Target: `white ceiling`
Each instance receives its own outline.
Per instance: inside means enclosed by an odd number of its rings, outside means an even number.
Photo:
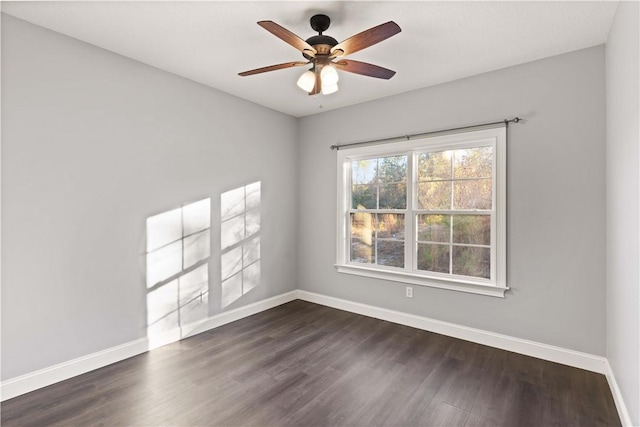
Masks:
[[[457,2],[413,1],[311,1],[249,2],[245,1],[157,2],[137,1],[65,2],[2,2],[2,12],[22,19],[296,117],[300,117],[379,98],[604,43],[618,2],[486,1]],[[332,24],[326,33],[340,41],[373,26],[393,19],[402,29],[402,33],[348,57],[396,70],[397,74],[389,81],[340,72],[340,92],[331,95],[310,97],[296,86],[295,82],[305,68],[299,67],[240,78],[238,72],[269,65],[302,59],[301,53],[255,24],[261,20],[272,20],[305,39],[315,34],[309,25],[309,17],[318,12],[331,16]]]

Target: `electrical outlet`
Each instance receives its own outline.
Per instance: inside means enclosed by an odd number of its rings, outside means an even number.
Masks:
[[[413,298],[413,287],[407,286],[406,289],[406,297],[409,298]]]

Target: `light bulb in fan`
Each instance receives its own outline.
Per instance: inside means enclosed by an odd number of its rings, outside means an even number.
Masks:
[[[322,83],[331,86],[335,86],[339,80],[339,76],[337,71],[334,67],[329,65],[325,65],[321,71],[321,75]]]
[[[337,83],[332,85],[326,84],[323,80],[322,87],[322,94],[325,95],[331,94],[336,92],[338,91],[338,87]]]
[[[312,70],[308,70],[300,76],[297,82],[298,87],[299,87],[306,92],[310,92],[314,89],[315,83],[315,74]]]

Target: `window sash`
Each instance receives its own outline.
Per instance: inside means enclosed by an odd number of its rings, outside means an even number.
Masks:
[[[353,237],[351,220],[348,221],[348,230],[347,239],[349,247],[347,258],[349,264],[369,266],[383,268],[397,268],[418,274],[457,277],[491,283],[495,283],[495,247],[491,244],[483,246],[479,245],[455,244],[451,235],[447,243],[448,249],[449,267],[447,273],[418,269],[418,250],[420,243],[418,233],[418,215],[423,214],[456,216],[467,214],[474,214],[487,215],[491,218],[490,224],[490,242],[495,242],[495,210],[496,180],[494,179],[496,167],[496,148],[494,143],[489,144],[485,143],[452,147],[435,146],[428,148],[420,148],[400,153],[385,154],[359,158],[348,158],[344,161],[348,166],[349,185],[346,191],[349,202],[349,218],[356,213],[368,213],[374,215],[376,219],[380,213],[403,214],[405,220],[404,247],[404,267],[394,267],[378,264],[377,244],[378,240],[376,231],[374,252],[371,263],[366,263],[355,261],[351,258],[352,253]],[[406,200],[407,209],[353,209],[353,189],[355,185],[372,185],[353,182],[353,172],[351,167],[354,162],[362,160],[377,160],[381,158],[403,156],[407,156],[407,172],[405,181],[399,183],[406,184],[407,189]],[[491,177],[456,178],[454,172],[454,160],[450,162],[450,178],[438,180],[420,180],[417,172],[418,157],[423,154],[466,149],[485,148],[492,147],[492,158]],[[492,209],[464,210],[454,209],[454,197],[453,186],[456,181],[476,180],[479,179],[491,180],[492,189],[491,198]],[[454,273],[454,246],[481,247],[490,249],[489,278],[464,275]],[[419,182],[451,182],[450,209],[420,209],[417,192],[417,187]],[[443,244],[444,242],[434,242],[434,244]],[[377,228],[377,220],[373,229]],[[380,205],[377,199],[375,205]]]

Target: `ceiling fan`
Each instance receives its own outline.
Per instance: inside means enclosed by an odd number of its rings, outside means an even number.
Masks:
[[[299,77],[297,85],[311,95],[320,93],[325,94],[335,93],[338,89],[337,83],[339,78],[336,69],[349,72],[382,79],[389,79],[395,75],[394,71],[372,64],[349,59],[341,58],[378,43],[400,32],[400,27],[392,21],[376,26],[355,35],[339,43],[332,37],[322,34],[330,27],[330,18],[326,15],[318,14],[311,17],[310,22],[312,29],[320,33],[309,38],[305,41],[293,33],[272,21],[259,21],[259,25],[276,36],[300,51],[307,61],[294,61],[269,66],[238,73],[241,77],[272,71],[311,64],[311,68]]]

